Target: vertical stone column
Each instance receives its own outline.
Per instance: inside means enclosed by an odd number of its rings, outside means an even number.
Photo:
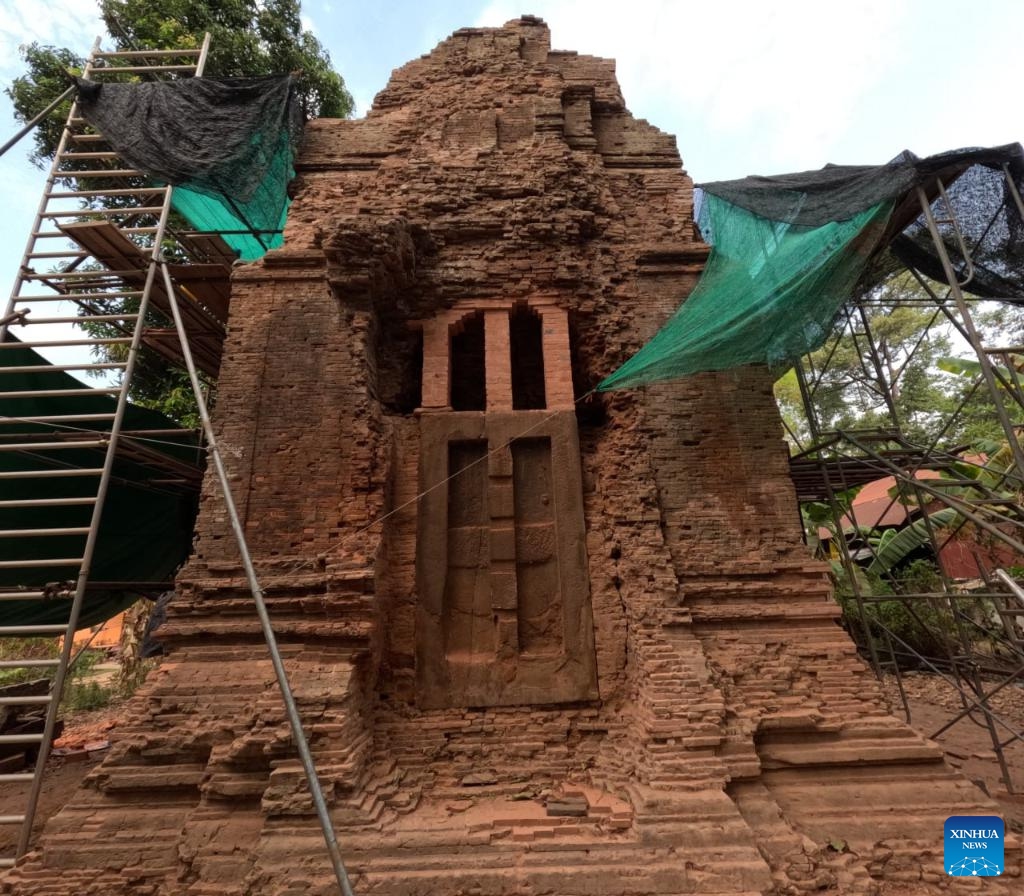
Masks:
[[[538,310],[541,314],[543,347],[546,406],[550,410],[573,409],[574,403],[568,321],[566,311],[556,307],[545,307]]]
[[[491,606],[496,623],[496,644],[499,658],[511,659],[519,654],[518,618],[517,614],[518,594],[516,563],[513,468],[510,447],[496,445],[489,439],[489,450],[499,449],[490,454],[488,462],[488,489],[490,524],[490,574]],[[507,315],[505,315],[506,348],[507,344]]]
[[[442,408],[450,406],[450,371],[449,322],[443,315],[423,322],[423,370],[421,403],[423,408]]]
[[[507,310],[488,311],[484,315],[485,337],[486,406],[487,412],[512,410],[513,404],[512,392],[509,314]]]

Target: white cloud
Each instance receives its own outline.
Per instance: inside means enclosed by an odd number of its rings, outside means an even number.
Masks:
[[[354,110],[353,115],[358,118],[365,117],[372,105],[373,100],[373,96],[357,93],[353,93]]]
[[[799,160],[808,166],[819,164],[846,127],[860,97],[883,80],[900,47],[899,35],[908,23],[908,0],[858,0],[839,5],[815,0],[794,0],[773,4],[723,0],[700,4],[653,0],[635,0],[626,6],[606,0],[541,0],[531,5],[551,26],[554,43],[589,54],[615,57],[623,92],[633,111],[664,127],[666,117],[699,121],[706,139],[727,141],[756,133],[765,169]],[[494,26],[517,16],[517,3],[495,0],[481,11],[476,24]]]
[[[25,70],[18,51],[19,46],[33,41],[71,49],[86,57],[96,37],[105,33],[95,0],[0,0],[0,87],[5,87]],[[13,283],[19,260],[44,183],[44,174],[30,165],[25,157],[33,144],[29,134],[0,160],[0,180],[5,186],[5,213],[0,223],[0,289],[5,296]],[[90,359],[81,349],[56,348],[42,351],[43,356],[56,363],[82,363]],[[7,139],[20,125],[14,121],[9,102],[4,96],[0,101],[0,137]],[[42,328],[46,334],[33,332],[33,336],[51,340],[70,337],[75,331],[70,325],[50,325]],[[54,314],[72,314],[73,310],[55,308],[51,309]],[[24,335],[15,328],[16,335]]]
[[[86,57],[95,38],[106,31],[99,16],[96,0],[49,0],[42,2],[35,0],[3,0],[3,8],[0,12],[0,80],[6,83],[21,73],[23,68],[18,51],[18,46],[36,41],[45,44],[67,47]]]

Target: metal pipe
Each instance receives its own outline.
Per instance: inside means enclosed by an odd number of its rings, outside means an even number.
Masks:
[[[1024,666],[1021,666],[990,692],[979,695],[980,703],[987,703],[994,695],[1008,686],[1020,677],[1024,672]],[[962,719],[967,716],[973,711],[974,707],[968,707],[928,737],[934,740]]]
[[[879,620],[878,625],[885,630],[914,657],[927,666],[937,675],[958,692],[963,703],[970,704],[970,710],[983,708],[981,704],[973,695],[963,690],[956,681],[943,674],[941,670],[929,659],[916,650]],[[1024,733],[1018,731],[1004,721],[996,713],[991,713],[994,723],[1007,730],[1012,735],[1011,739],[1020,741],[1024,744]]]
[[[265,251],[269,251],[269,247],[259,234],[265,231],[257,231],[231,196],[227,190],[222,190],[222,195],[238,218],[248,229],[247,233],[253,237]]]
[[[841,524],[842,515],[836,495],[826,468],[823,467],[828,500],[836,525],[836,538],[840,553],[840,559],[849,581],[852,594],[858,609],[858,613],[873,669],[877,678],[882,679],[883,667],[878,652],[860,585],[860,581],[857,574],[860,570],[850,552],[845,533]]]
[[[82,562],[69,612],[67,630],[51,691],[56,696],[47,713],[16,854],[18,859],[28,851],[34,818],[41,793],[46,763],[49,757],[56,725],[59,703],[71,663],[73,647],[73,638],[84,601],[107,492],[112,476],[115,455],[128,404],[128,390],[139,355],[148,304],[156,274],[156,264],[152,261],[148,267],[136,322],[129,346],[122,387],[109,434],[105,440],[107,446],[90,523],[90,529],[82,554]],[[155,246],[160,245],[170,211],[170,188],[156,227]],[[69,134],[66,126],[44,193],[52,192],[57,173],[57,166]],[[44,194],[36,220],[36,230],[48,199]],[[20,289],[24,272],[20,272],[11,301]],[[93,53],[99,50],[99,37],[93,44]],[[91,59],[84,72],[87,77],[91,70]],[[30,238],[29,252],[34,238]]]
[[[169,306],[180,341],[182,353],[192,386],[206,439],[208,456],[212,459],[231,525],[271,659],[301,763],[303,767],[337,881],[344,896],[353,896],[352,890],[304,731],[301,719],[278,647],[276,638],[266,606],[264,594],[248,549],[244,531],[233,497],[228,476],[208,411],[179,307],[177,297],[166,262],[160,261]]]
[[[931,599],[935,597],[935,592],[928,593],[915,593],[887,594],[879,596],[866,597],[865,600],[870,603],[887,602],[904,602]],[[948,595],[952,600],[967,601],[990,600],[1006,596],[1004,592],[991,592],[980,591],[967,593],[952,593]],[[1020,613],[1024,614],[1023,608]]]
[[[900,421],[893,392],[896,385],[896,375],[890,381],[886,377],[878,347],[871,330],[869,319],[863,306],[859,304],[857,309],[863,325],[871,361],[883,400],[887,408],[894,427],[900,429]],[[851,335],[856,336],[854,329],[851,324]],[[859,352],[862,362],[864,353]]]
[[[956,510],[957,512],[1005,543],[1017,552],[1024,553],[1024,543],[1009,536],[968,509],[969,505],[945,493],[940,489],[936,489],[929,486],[922,480],[916,480],[919,488]],[[889,471],[898,476],[903,475],[903,470],[897,465],[891,463],[875,452],[858,443],[852,437],[846,436],[850,441],[874,459],[884,470]]]
[[[1022,221],[1024,221],[1024,201],[1010,172],[1008,163],[1004,163],[1002,166],[1009,190]]]
[[[194,77],[202,77],[205,71],[205,66],[207,62],[211,43],[211,32],[205,32],[196,67]]]
[[[911,725],[912,719],[912,713],[908,698],[905,689],[900,665],[896,658],[896,651],[888,632],[884,632],[889,649],[889,653],[892,658],[894,674],[904,711],[906,722]]]
[[[931,236],[941,263],[952,296],[960,315],[970,342],[977,356],[984,377],[991,394],[997,415],[1008,441],[1018,471],[1018,475],[1024,477],[1024,454],[1011,421],[1002,402],[989,357],[985,351],[966,304],[956,275],[942,239],[926,193],[922,186],[917,186],[916,191]]]
[[[35,247],[37,236],[42,230],[43,215],[48,203],[48,194],[52,193],[58,177],[60,161],[68,143],[70,135],[70,128],[66,125],[62,133],[38,207],[23,258],[30,256]],[[3,317],[12,312],[25,280],[26,269],[20,267]],[[99,51],[100,39],[98,36],[94,41],[90,54],[90,58],[83,72],[83,77],[88,78],[92,70],[92,54]],[[6,344],[7,324],[0,322],[0,345]],[[75,115],[77,110],[77,100],[74,101],[69,117]]]
[[[26,322],[26,317],[31,311],[31,309],[23,309],[0,317],[0,327],[6,327],[13,323],[17,323],[23,326]]]
[[[1024,601],[1024,591],[1015,580],[1011,577],[1003,569],[999,568],[994,571],[994,575],[1004,583],[1018,599]]]
[[[963,235],[944,185],[938,177],[936,183],[940,195],[949,215],[949,223],[952,228],[966,266],[966,279],[956,281],[958,286],[965,286],[973,280],[975,272],[973,260],[964,240]]]
[[[87,537],[74,596],[70,608],[67,631],[61,653],[61,661],[52,684],[52,692],[59,698],[63,691],[69,667],[73,645],[72,633],[76,630],[84,599],[107,492],[112,476],[115,455],[128,403],[128,391],[127,384],[131,382],[141,346],[143,323],[155,274],[155,265],[151,264],[147,276],[145,293],[140,303],[139,316],[130,345],[124,378],[124,387],[118,397],[114,420],[106,440],[107,447],[90,524],[90,531]],[[32,824],[43,784],[43,771],[51,749],[57,717],[57,702],[55,701],[47,715],[25,816],[26,820],[21,832],[17,852],[18,859],[27,852],[31,836]],[[166,221],[166,212],[161,219],[161,225]]]
[[[988,698],[985,693],[977,666],[972,664],[971,675],[974,693],[979,697],[980,708],[985,720],[985,726],[988,730],[1003,778],[1003,782],[1008,793],[1012,795],[1015,793],[1012,776],[1006,760],[1002,742],[996,729],[993,714],[988,704]]]
[[[807,383],[802,361],[798,359],[794,366],[794,370],[804,407],[804,411],[812,441],[815,442],[819,440],[820,434],[817,417],[814,407],[811,393]]]
[[[62,102],[71,96],[77,89],[77,85],[73,84],[32,119],[0,148],[0,156],[2,156],[59,106]]]

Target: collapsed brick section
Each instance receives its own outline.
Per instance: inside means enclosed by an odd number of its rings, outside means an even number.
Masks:
[[[465,29],[397,72],[364,121],[314,121],[306,134],[284,248],[234,275],[232,313],[215,416],[253,550],[357,893],[541,894],[871,892],[877,879],[941,880],[941,822],[949,814],[989,813],[984,797],[943,765],[940,752],[888,714],[872,680],[837,622],[822,568],[802,546],[771,382],[764,370],[726,372],[573,403],[638,348],[693,288],[708,251],[692,230],[692,184],[682,169],[673,138],[632,117],[624,106],[610,61],[550,50],[546,26],[527,17],[495,30]],[[333,893],[318,833],[228,527],[211,478],[205,488],[195,553],[181,577],[164,635],[171,656],[129,705],[110,756],[47,828],[38,851],[4,880],[4,891],[31,894],[277,894]],[[572,687],[503,692],[498,684],[442,692],[451,683],[426,636],[431,618],[442,618],[445,588],[433,592],[442,610],[424,618],[424,594],[435,576],[470,567],[424,549],[448,505],[418,498],[430,445],[523,435],[522,420],[548,420],[561,451],[578,443],[575,479],[560,471],[582,514],[582,587],[570,595],[591,630],[578,627],[559,639],[540,623],[525,639],[591,670]],[[514,312],[536,315],[552,351],[536,367],[530,386],[493,360],[513,353],[496,323]],[[469,389],[453,402],[446,354],[463,321],[483,317],[483,358],[466,348],[461,364],[484,370],[483,390]],[[513,529],[515,473],[489,472],[480,485],[492,511],[460,527]],[[515,545],[487,553],[492,577],[508,575]],[[438,637],[479,649],[464,629]],[[423,663],[443,670],[424,682]]]

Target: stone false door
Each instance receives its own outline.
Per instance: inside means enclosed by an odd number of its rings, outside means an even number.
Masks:
[[[567,318],[554,304],[460,306],[424,323],[423,406],[420,413],[421,456],[417,554],[417,679],[420,705],[427,708],[575,702],[597,698],[593,627],[589,595],[579,449],[572,391]]]

